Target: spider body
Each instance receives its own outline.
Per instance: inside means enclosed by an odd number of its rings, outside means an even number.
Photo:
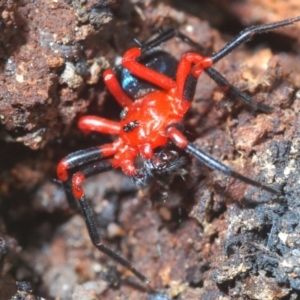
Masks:
[[[194,97],[197,81],[203,70],[209,76],[231,96],[238,97],[248,105],[256,110],[268,113],[273,110],[265,104],[257,103],[249,96],[232,85],[211,66],[243,43],[250,39],[254,34],[268,31],[300,21],[300,16],[274,23],[250,27],[241,32],[238,36],[209,58],[196,52],[191,52],[184,54],[178,63],[171,56],[159,51],[151,53],[148,52],[163,42],[176,36],[185,42],[195,46],[195,43],[186,36],[174,29],[168,30],[149,42],[130,49],[123,56],[122,65],[125,70],[121,76],[121,84],[113,70],[106,70],[103,75],[104,82],[111,93],[123,109],[119,123],[96,116],[84,116],[79,119],[78,126],[82,131],[88,132],[92,131],[119,136],[114,142],[75,152],[62,159],[57,168],[57,176],[65,185],[68,198],[79,202],[92,242],[98,249],[130,270],[142,281],[148,282],[148,278],[134,268],[129,262],[108,248],[103,244],[99,235],[94,217],[85,195],[82,185],[86,178],[98,173],[107,171],[114,168],[121,168],[125,174],[137,178],[141,183],[147,182],[151,174],[158,174],[169,173],[173,168],[171,160],[174,155],[156,155],[155,150],[171,141],[174,145],[188,153],[210,168],[224,173],[252,185],[263,189],[275,195],[282,195],[279,191],[240,174],[205,153],[191,144],[177,127],[190,107]],[[142,156],[147,162],[144,168],[152,169],[143,177],[134,165],[134,161],[137,156]],[[176,156],[174,166],[182,164]],[[176,76],[174,76],[174,67],[176,67]]]
[[[79,128],[84,131],[98,131],[103,133],[118,134],[119,138],[111,145],[114,150],[114,157],[111,162],[114,168],[121,167],[125,174],[132,176],[136,174],[136,169],[134,166],[134,160],[139,154],[145,159],[151,159],[153,156],[153,152],[157,147],[165,145],[168,141],[169,136],[178,136],[178,132],[171,126],[180,122],[190,106],[193,95],[185,91],[195,90],[196,80],[201,74],[203,69],[209,67],[212,63],[211,58],[202,56],[196,53],[189,53],[183,56],[177,68],[177,77],[176,81],[161,73],[141,64],[137,59],[143,54],[139,48],[133,48],[124,53],[122,64],[132,73],[137,76],[142,73],[143,75],[142,79],[150,78],[153,83],[158,86],[165,89],[164,91],[152,91],[133,102],[121,88],[117,81],[115,73],[111,70],[106,70],[103,75],[104,81],[111,92],[119,103],[124,109],[120,123],[110,121],[99,117],[91,116],[85,116],[80,118],[79,123]]]

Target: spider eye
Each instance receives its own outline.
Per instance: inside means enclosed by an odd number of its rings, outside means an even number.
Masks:
[[[166,166],[166,161],[163,157],[167,156],[166,155],[165,153],[159,153],[161,154],[156,154],[151,160],[151,164],[153,169],[158,170],[163,170]]]

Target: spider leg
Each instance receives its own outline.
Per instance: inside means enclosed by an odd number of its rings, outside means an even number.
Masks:
[[[77,151],[72,153],[68,155],[60,161],[57,167],[57,175],[58,179],[62,182],[65,188],[67,199],[71,208],[75,209],[76,207],[74,204],[74,197],[72,191],[72,185],[71,178],[72,180],[71,174],[74,173],[74,170],[79,168],[85,164],[97,161],[103,157],[107,157],[112,155],[116,152],[116,148],[114,144],[107,144],[97,147],[93,147],[86,149]]]
[[[142,281],[145,283],[149,283],[149,280],[141,273],[137,270],[125,259],[103,244],[100,236],[98,232],[97,227],[96,221],[92,210],[85,195],[82,185],[86,178],[112,169],[118,167],[118,162],[113,159],[109,159],[92,163],[87,165],[83,167],[72,176],[72,193],[75,198],[79,203],[91,240],[94,245],[97,249],[116,261],[118,263],[122,265],[129,270]]]
[[[263,189],[271,193],[280,196],[281,192],[277,190],[262,184],[261,183],[244,176],[236,172],[230,168],[194,146],[192,143],[188,142],[184,135],[178,130],[174,127],[169,127],[167,131],[168,136],[174,144],[180,148],[184,149],[187,153],[191,154],[195,157],[201,162],[211,169],[215,170],[219,170],[225,174],[238,179],[246,183]]]
[[[292,23],[300,21],[300,15],[298,17],[277,22],[273,23],[249,27],[241,31],[239,35],[211,57],[213,64],[217,62],[236,48],[241,44],[246,42],[250,40],[254,34],[266,32],[272,30],[292,24]],[[236,87],[228,82],[228,80],[219,73],[212,67],[204,68],[204,72],[216,82],[220,87],[224,89],[228,95],[233,97],[237,97],[243,101],[247,105],[251,107],[255,110],[259,110],[268,114],[274,110],[266,104],[261,104],[256,101],[251,97],[245,93],[241,91]],[[176,36],[203,54],[203,47],[195,42],[185,35],[177,30],[173,30],[173,36]]]
[[[270,113],[274,109],[265,104],[257,102],[257,101],[245,93],[243,92],[233,85],[223,76],[212,67],[207,67],[202,70],[212,79],[231,97],[236,97],[243,101],[247,106],[251,107],[255,110],[258,110],[266,113]],[[201,46],[179,31],[174,30],[174,34],[179,38],[186,43],[190,45],[198,51],[202,53],[207,52]],[[194,96],[191,91],[190,93],[193,98]],[[212,59],[213,63],[216,62]]]
[[[273,110],[273,108],[265,104],[257,102],[256,100],[240,90],[235,86],[229,83],[229,81],[212,67],[210,67],[205,69],[204,68],[204,72],[220,86],[229,96],[233,97],[237,97],[241,100],[247,105],[255,110],[258,110],[267,113],[271,113]]]
[[[171,78],[161,73],[147,67],[138,62],[137,59],[142,55],[142,51],[139,47],[135,47],[128,50],[124,55],[122,61],[122,65],[127,69],[134,75],[151,83],[152,83],[165,90],[170,90],[176,87],[176,82]]]
[[[262,33],[292,24],[296,22],[300,21],[300,16],[285,20],[278,22],[255,26],[248,27],[239,33],[234,39],[213,55],[211,57],[213,64],[217,62],[236,48],[241,44],[247,42],[252,38],[254,34]],[[256,102],[253,98],[239,90],[238,88],[232,85],[219,73],[212,67],[207,67],[209,68],[204,69],[205,73],[210,77],[231,96],[234,96],[239,98],[246,104],[256,110],[259,110],[268,113],[272,112],[273,109],[267,105]],[[203,52],[203,48],[188,37],[179,31],[173,30],[173,36],[177,36],[183,41],[189,44],[198,50],[197,51]],[[171,36],[170,33],[166,36]]]
[[[108,144],[97,147],[93,147],[85,150],[80,150],[69,155],[60,161],[57,168],[57,176],[65,185],[67,196],[69,201],[77,200],[80,206],[90,237],[95,247],[131,271],[141,280],[147,284],[148,279],[142,274],[134,268],[133,268],[129,262],[102,244],[97,228],[96,222],[89,204],[84,193],[82,185],[86,178],[102,172],[105,172],[114,168],[119,167],[119,161],[112,159],[99,161],[99,159],[115,154],[116,150],[116,144]],[[77,170],[75,174],[73,170]]]
[[[178,30],[174,28],[171,28],[167,30],[162,32],[156,37],[148,42],[144,43],[140,46],[142,53],[145,53],[149,51],[163,43],[177,36],[178,36],[179,32]]]
[[[220,50],[211,57],[213,62],[214,63],[215,63],[231,52],[233,50],[243,43],[244,43],[250,40],[255,34],[262,33],[292,24],[296,22],[300,21],[300,16],[297,17],[293,18],[292,18],[277,22],[266,24],[254,26],[249,27],[240,32],[232,41],[228,43]]]
[[[92,131],[108,134],[116,134],[118,135],[120,133],[121,127],[119,123],[103,118],[96,116],[89,115],[87,116],[83,116],[79,119],[78,124],[79,129],[84,132],[88,134],[91,130]]]
[[[125,107],[130,106],[133,102],[122,89],[119,83],[113,70],[109,69],[105,71],[104,70],[103,77],[104,81],[111,94],[113,95],[116,100],[121,106],[125,108]]]
[[[183,55],[179,62],[177,69],[176,79],[177,85],[177,96],[181,99],[188,101],[193,101],[197,82],[198,78],[202,74],[203,70],[211,66],[212,65],[212,61],[210,57],[205,57],[197,53],[190,52]]]
[[[118,141],[115,142],[110,144],[106,144],[98,147],[93,147],[84,150],[80,150],[70,154],[66,157],[62,159],[59,163],[57,167],[57,175],[58,179],[62,182],[64,186],[66,191],[67,199],[71,208],[75,208],[74,203],[74,199],[72,194],[71,189],[72,184],[70,180],[69,171],[74,173],[74,169],[78,169],[82,165],[96,161],[104,157],[110,156],[116,153]],[[84,132],[96,131],[98,132],[110,134],[118,134],[120,131],[120,124],[106,119],[95,116],[84,116],[79,119],[78,124],[79,129]]]

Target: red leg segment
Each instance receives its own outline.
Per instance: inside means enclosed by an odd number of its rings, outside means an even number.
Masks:
[[[184,135],[178,130],[174,127],[169,127],[167,130],[167,135],[172,141],[176,146],[182,149],[184,149],[187,147],[188,143],[188,141]]]
[[[147,67],[143,65],[136,61],[137,58],[141,56],[141,52],[142,53],[140,48],[134,47],[136,48],[132,48],[125,53],[122,60],[122,65],[126,68],[134,75],[158,86],[165,90],[170,90],[174,88],[176,88],[176,82],[172,79],[167,76],[162,74]]]
[[[107,120],[107,119],[95,116],[84,116],[79,119],[78,124],[79,129],[84,132],[88,133],[92,131],[108,134],[116,134],[118,135],[120,133],[121,127],[119,123],[113,121]]]
[[[183,55],[178,65],[176,77],[177,89],[177,97],[189,101],[193,99],[194,95],[194,91],[196,84],[196,80],[202,73],[204,69],[209,67],[212,65],[212,61],[210,57],[204,57],[196,53],[188,53]],[[187,91],[188,88],[190,90],[192,88],[193,92]]]
[[[119,104],[124,108],[131,105],[133,102],[126,94],[122,89],[113,71],[109,69],[110,70],[106,70],[103,74],[103,78],[106,85],[110,92],[114,97]]]
[[[148,143],[141,145],[140,149],[140,153],[144,159],[151,159],[153,156],[153,150],[150,144]]]
[[[86,178],[82,172],[78,172],[74,174],[72,178],[72,192],[76,200],[78,200],[84,196],[84,191],[82,185]]]
[[[81,171],[76,172],[72,177],[72,192],[76,200],[80,200],[84,195],[84,191],[82,185],[85,180],[89,177],[94,175],[100,173],[110,170],[116,167],[118,167],[118,163],[113,159],[108,159],[110,160],[104,160],[83,166]]]

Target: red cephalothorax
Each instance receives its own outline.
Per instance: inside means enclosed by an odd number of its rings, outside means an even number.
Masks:
[[[238,36],[209,58],[193,52],[184,54],[178,63],[176,69],[176,75],[169,71],[174,68],[174,59],[164,52],[152,52],[153,48],[172,37],[176,36],[197,48],[198,45],[180,32],[173,29],[166,31],[151,41],[138,47],[132,48],[125,53],[122,60],[122,66],[126,72],[121,85],[128,86],[128,82],[133,83],[127,92],[123,90],[113,70],[106,70],[103,75],[104,81],[108,89],[123,109],[120,118],[119,123],[96,116],[84,116],[79,119],[78,126],[84,132],[97,132],[119,136],[113,143],[74,152],[61,160],[57,168],[57,176],[65,185],[68,197],[71,201],[75,198],[79,202],[93,244],[100,250],[130,270],[142,281],[147,282],[147,278],[137,270],[126,260],[102,244],[91,209],[85,196],[82,184],[86,178],[95,174],[119,167],[129,176],[136,176],[140,175],[134,164],[135,157],[140,156],[149,161],[148,166],[152,169],[168,170],[166,166],[174,155],[156,155],[155,149],[164,145],[169,141],[193,156],[210,168],[217,170],[243,181],[251,185],[259,187],[276,195],[281,194],[277,190],[262,184],[238,173],[206,154],[189,142],[183,134],[177,127],[189,108],[194,97],[198,77],[204,72],[209,76],[231,96],[238,97],[253,109],[268,113],[273,110],[265,104],[256,103],[251,97],[237,89],[211,66],[216,63],[239,45],[249,40],[254,34],[268,31],[300,21],[300,17],[279,22],[246,28]],[[127,94],[139,94],[134,102]],[[146,91],[140,93],[141,86],[147,86]],[[176,162],[169,170],[180,163],[177,157]]]

